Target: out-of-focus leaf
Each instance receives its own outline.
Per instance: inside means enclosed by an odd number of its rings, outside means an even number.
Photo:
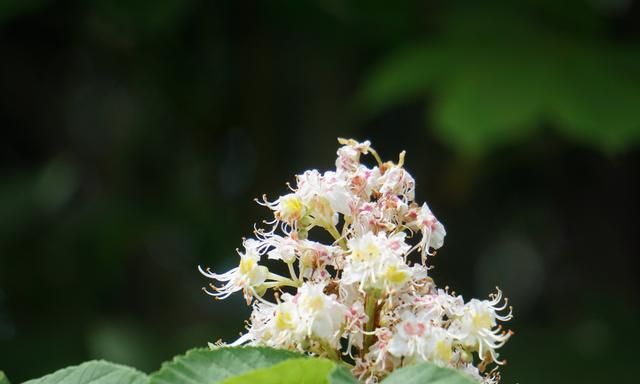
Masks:
[[[301,357],[302,355],[287,351],[267,348],[243,347],[229,347],[212,350],[200,349],[192,350],[181,356],[176,357],[173,361],[165,363],[161,369],[150,376],[150,384],[173,384],[178,383],[201,384],[212,384],[221,382],[226,379],[257,369],[268,367],[288,359]]]
[[[442,73],[443,54],[438,47],[426,45],[415,45],[401,50],[392,54],[376,67],[365,81],[365,85],[359,96],[359,101],[366,110],[376,111],[418,96],[424,96],[429,88]]]
[[[35,203],[47,210],[54,210],[67,202],[75,190],[76,186],[76,174],[70,162],[59,159],[54,159],[47,164],[40,172],[33,189],[33,197]]]
[[[640,85],[640,56],[634,53],[638,47],[621,47],[600,40],[585,45],[579,34],[592,37],[601,31],[599,20],[591,8],[575,3],[575,15],[570,16],[571,22],[579,25],[576,30],[558,32],[552,28],[560,28],[568,21],[563,19],[564,8],[548,2],[538,6],[533,3],[508,6],[496,1],[479,6],[465,3],[447,10],[442,19],[441,30],[429,43],[399,49],[381,60],[363,86],[359,99],[371,114],[416,97],[429,94],[434,102],[428,113],[436,135],[459,152],[476,156],[507,144],[517,144],[547,123],[569,138],[608,152],[621,151],[640,142],[640,94],[636,91]],[[537,8],[538,12],[523,12],[522,6]],[[488,20],[499,22],[498,28]]]
[[[0,2],[0,23],[10,19],[21,14],[34,10],[44,5],[49,2],[46,0],[4,0]]]
[[[10,236],[31,220],[34,216],[43,212],[47,213],[54,212],[67,203],[75,191],[77,183],[75,171],[70,163],[61,159],[54,159],[46,163],[39,171],[21,174],[0,180],[0,242],[4,236]]]
[[[246,384],[250,383],[273,384],[296,384],[300,383],[313,384],[353,384],[357,383],[356,379],[345,370],[340,370],[338,375],[333,374],[339,369],[336,363],[329,360],[318,358],[303,358],[299,359],[291,359],[277,364],[268,368],[258,369],[245,374],[226,379],[223,384]]]
[[[120,0],[93,0],[95,10],[101,15],[107,18],[116,24],[123,27],[129,28],[143,36],[148,36],[170,30],[175,27],[190,8],[191,1],[187,0],[161,0],[157,1],[149,0],[145,0],[133,2]]]
[[[149,328],[129,321],[111,319],[108,321],[95,323],[90,329],[87,345],[89,351],[93,357],[106,359],[110,361],[129,365],[148,372],[158,369],[158,362],[167,356],[162,347],[169,338],[159,339],[150,335]]]
[[[637,90],[640,85],[640,55],[636,54],[630,49],[614,49],[583,47],[571,53],[565,67],[557,73],[557,90],[549,106],[553,115],[557,120],[557,128],[564,134],[577,141],[586,143],[607,152],[617,152],[637,143],[640,139],[640,94]]]
[[[5,372],[0,371],[0,384],[10,384],[9,380],[8,379],[4,373]]]
[[[444,368],[428,363],[422,363],[401,368],[395,371],[385,379],[383,380],[382,384],[469,384],[477,384],[477,382],[470,377],[450,368]]]
[[[77,366],[69,367],[38,379],[31,380],[23,384],[141,384],[146,383],[147,379],[146,375],[132,368],[103,361],[90,361]]]
[[[465,66],[460,66],[456,73],[443,87],[435,106],[434,115],[436,122],[435,131],[441,139],[460,151],[473,154],[482,153],[506,143],[512,142],[527,135],[536,127],[537,119],[543,109],[542,89],[545,79],[544,75],[532,67],[526,54],[522,52],[522,56],[493,60],[493,55],[470,57]]]

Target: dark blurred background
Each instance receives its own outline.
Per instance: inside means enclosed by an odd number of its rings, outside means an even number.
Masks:
[[[215,303],[199,289],[208,282],[195,270],[200,263],[223,271],[238,262],[234,250],[257,223],[271,214],[251,201],[266,192],[272,199],[283,193],[295,174],[311,168],[331,169],[339,136],[371,140],[383,157],[393,159],[406,148],[408,168],[416,178],[418,200],[427,200],[448,230],[445,246],[433,260],[435,280],[468,297],[485,296],[498,284],[511,299],[517,316],[510,326],[517,334],[503,351],[510,364],[502,370],[505,383],[593,383],[633,381],[639,334],[638,243],[640,139],[640,2],[632,0],[481,2],[450,1],[302,1],[90,0],[84,1],[0,0],[0,366],[15,383],[91,358],[102,358],[151,371],[173,355],[217,339],[234,340],[249,312],[240,297]]]

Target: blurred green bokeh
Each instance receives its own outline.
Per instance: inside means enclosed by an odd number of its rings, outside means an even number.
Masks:
[[[407,166],[417,180],[418,200],[427,200],[448,229],[446,245],[433,261],[435,280],[468,297],[485,295],[498,284],[515,306],[514,337],[503,352],[509,363],[503,370],[504,383],[631,382],[638,335],[638,242],[640,133],[640,3],[632,0],[483,2],[441,1],[259,1],[253,2],[174,0],[56,2],[44,0],[0,0],[0,307],[0,368],[15,383],[91,358],[101,358],[151,371],[175,354],[210,341],[235,339],[249,313],[240,297],[214,303],[199,289],[208,282],[196,272],[197,264],[225,270],[236,262],[234,249],[269,212],[251,203],[254,196],[281,194],[297,172],[332,168],[338,136],[371,140],[383,157],[394,158],[406,148]]]

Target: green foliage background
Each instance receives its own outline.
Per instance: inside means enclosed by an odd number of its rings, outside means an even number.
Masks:
[[[15,384],[88,359],[104,359],[151,372],[174,354],[219,339],[234,340],[248,314],[241,298],[213,303],[199,289],[208,282],[197,274],[197,264],[225,270],[235,264],[235,248],[268,213],[250,202],[254,196],[282,194],[293,174],[308,168],[331,168],[338,135],[370,140],[386,159],[406,148],[408,168],[416,178],[419,200],[427,200],[448,228],[447,244],[434,260],[434,279],[468,297],[485,295],[498,284],[515,306],[514,337],[503,353],[510,363],[503,370],[504,382],[591,383],[632,380],[638,320],[638,241],[640,136],[640,5],[635,0],[482,2],[444,1],[260,1],[250,2],[183,0],[139,1],[88,1],[6,0],[0,4],[0,366]]]

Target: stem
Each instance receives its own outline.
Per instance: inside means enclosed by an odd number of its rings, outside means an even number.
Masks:
[[[286,286],[298,288],[300,287],[300,283],[296,282],[279,282],[274,281],[270,282],[264,283],[263,284],[262,286],[268,289],[270,289],[278,287],[282,287]]]
[[[327,230],[332,236],[337,242],[341,237],[340,233],[338,232],[336,227],[334,226],[327,226],[326,228]]]
[[[267,274],[267,278],[273,280],[278,283],[276,286],[282,285],[287,286],[299,287],[300,285],[300,281],[296,281],[270,272]]]
[[[340,234],[335,226],[336,225],[333,225],[329,227],[326,227],[327,230],[343,249],[347,250],[348,248],[346,243],[346,239]]]
[[[344,221],[341,233],[342,238],[346,238],[346,234],[348,229],[351,224],[351,220],[349,216],[344,216]]]
[[[367,291],[365,301],[365,311],[368,317],[368,320],[365,329],[366,332],[371,332],[375,329],[377,304],[378,298],[377,292],[375,290]],[[364,339],[364,354],[366,354],[369,348],[375,341],[375,335],[369,334],[365,334]]]
[[[299,280],[296,274],[295,270],[293,266],[293,262],[291,263],[287,263],[289,271],[291,276],[294,281],[299,281]]]

